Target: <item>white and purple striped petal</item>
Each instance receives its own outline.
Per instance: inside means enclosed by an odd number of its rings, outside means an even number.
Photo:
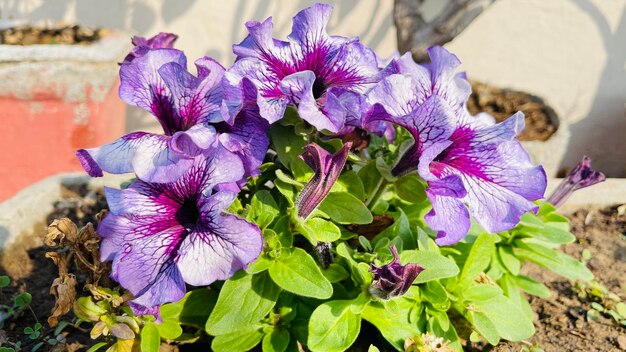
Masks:
[[[226,73],[224,83],[225,100],[222,109],[229,114],[231,119],[243,108],[254,101],[258,104],[261,116],[271,123],[283,117],[286,106],[291,104],[296,106],[301,117],[320,130],[327,130],[335,133],[343,128],[348,114],[361,116],[361,111],[351,111],[352,106],[343,105],[340,98],[332,91],[337,88],[363,93],[379,78],[379,70],[376,56],[373,51],[360,43],[355,39],[331,36],[326,33],[326,28],[332,9],[331,5],[317,4],[300,12],[294,17],[292,32],[288,37],[288,41],[281,41],[271,38],[272,23],[270,18],[263,22],[249,22],[245,24],[250,34],[238,45],[233,46],[233,51],[238,57],[234,65]]]
[[[176,183],[158,184],[137,180],[124,190],[106,188],[105,193],[110,206],[110,213],[101,221],[98,230],[102,237],[101,254],[102,260],[113,260],[112,277],[136,297],[132,302],[136,314],[154,314],[153,307],[179,300],[185,295],[185,284],[208,285],[217,280],[225,280],[257,258],[263,247],[262,237],[258,227],[234,216],[222,214],[236,197],[236,193],[219,191],[220,186],[237,182],[245,174],[240,158],[220,147],[211,158],[195,163]]]
[[[521,215],[529,211],[534,211],[538,208],[532,201],[543,197],[546,186],[546,176],[542,166],[533,166],[529,157],[515,137],[524,128],[524,117],[522,113],[518,113],[501,123],[488,126],[481,122],[475,125],[465,124],[458,127],[450,138],[452,143],[438,155],[430,164],[427,172],[420,167],[420,175],[431,184],[435,181],[439,183],[452,175],[459,177],[466,191],[465,196],[434,195],[444,199],[436,202],[456,203],[469,206],[469,214],[486,230],[493,233],[509,230],[519,223]],[[447,225],[443,222],[430,221],[427,216],[426,221],[438,232],[437,243],[442,244],[449,244],[457,242],[462,238],[451,222]]]

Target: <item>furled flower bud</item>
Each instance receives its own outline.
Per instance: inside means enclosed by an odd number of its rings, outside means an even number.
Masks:
[[[369,291],[372,296],[383,300],[387,300],[402,295],[407,292],[415,279],[425,268],[415,263],[410,263],[405,265],[401,265],[396,247],[391,245],[390,250],[394,257],[393,262],[378,267],[372,264],[370,266],[370,270],[374,275],[373,281],[370,287]]]
[[[556,207],[562,206],[571,195],[571,194],[580,189],[602,182],[606,179],[605,175],[601,172],[593,170],[590,164],[590,157],[584,156],[582,160],[557,187],[547,201]]]
[[[336,154],[331,154],[317,144],[310,144],[304,147],[305,151],[300,157],[304,160],[306,164],[314,170],[315,174],[306,185],[298,196],[295,203],[298,210],[298,216],[302,218],[306,219],[324,199],[328,194],[341,173],[347,159],[348,153],[352,143],[348,142]]]

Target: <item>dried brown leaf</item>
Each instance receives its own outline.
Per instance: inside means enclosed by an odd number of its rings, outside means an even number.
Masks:
[[[77,285],[76,277],[72,274],[63,274],[54,280],[50,289],[50,293],[55,297],[55,304],[48,319],[48,323],[51,327],[55,327],[58,323],[58,318],[68,313],[72,308],[76,299],[76,283]]]
[[[44,238],[44,242],[47,246],[54,247],[61,247],[65,246],[65,241],[75,242],[78,237],[78,230],[76,225],[69,218],[65,218],[55,220],[48,226],[48,231]]]

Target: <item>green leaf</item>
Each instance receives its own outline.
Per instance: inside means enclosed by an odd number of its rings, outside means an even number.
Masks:
[[[422,333],[416,324],[410,322],[407,314],[415,304],[403,298],[397,298],[398,303],[399,309],[395,312],[387,308],[383,302],[373,301],[364,308],[361,314],[362,318],[375,326],[380,332],[386,340],[399,350],[404,350],[403,346],[404,342],[407,338],[411,338]]]
[[[331,283],[325,278],[315,261],[307,252],[300,248],[294,247],[292,253],[288,255],[283,254],[268,270],[270,276],[275,283],[287,291],[303,296],[321,299],[326,299],[332,296],[333,290]]]
[[[505,266],[508,271],[514,275],[519,275],[521,268],[521,261],[517,258],[513,252],[513,249],[509,246],[498,246],[498,253],[501,263]]]
[[[86,352],[95,352],[103,347],[104,347],[109,343],[105,342],[99,342],[90,347]],[[1,348],[0,351],[1,352],[3,352]]]
[[[28,305],[32,302],[32,297],[30,293],[26,292],[22,292],[14,299],[14,303],[16,307],[24,307]]]
[[[338,192],[345,192],[353,195],[357,198],[361,200],[365,200],[365,192],[363,183],[357,174],[353,170],[349,170],[343,172],[338,179],[331,189],[331,193]]]
[[[379,246],[379,242],[385,238],[392,240],[399,238],[401,241],[401,246],[397,249],[400,251],[418,248],[417,237],[412,230],[407,216],[402,209],[398,209],[399,211],[394,214],[394,221],[393,225],[387,228],[382,232],[376,236],[372,243],[377,247]]]
[[[198,288],[187,293],[183,299],[177,302],[165,304],[160,308],[161,315],[164,320],[168,320],[177,321],[183,324],[190,325],[197,327],[204,327],[209,316],[218,299],[218,291],[209,289]]]
[[[299,221],[295,228],[312,243],[316,243],[317,241],[326,242],[331,242],[335,241],[341,237],[341,230],[333,223],[324,219],[314,217],[306,220],[305,222]]]
[[[370,199],[376,190],[381,179],[382,178],[376,167],[376,160],[371,160],[364,166],[357,173],[363,184],[365,198]]]
[[[254,326],[245,330],[237,331],[228,334],[216,336],[211,343],[211,349],[216,352],[245,351],[251,350],[254,347],[262,340],[265,334],[263,332],[258,326]]]
[[[475,280],[475,278],[485,270],[489,264],[492,254],[495,249],[495,235],[487,234],[482,234],[476,239],[471,248],[462,270],[460,278],[460,282],[463,286]]]
[[[161,341],[159,331],[155,323],[146,323],[141,331],[141,342],[140,344],[142,352],[158,352]]]
[[[90,296],[85,296],[77,299],[76,303],[73,310],[75,315],[81,319],[87,321],[96,321],[100,319],[99,317],[108,312],[99,305],[94,302]]]
[[[556,214],[551,214],[547,217],[555,220],[551,222],[545,222],[535,215],[530,213],[527,213],[522,216],[520,223],[516,230],[523,234],[532,238],[550,243],[561,244],[571,243],[575,241],[575,236],[569,232],[567,224],[567,219],[563,222],[560,215]]]
[[[352,255],[353,251],[345,242],[342,242],[337,245],[336,250],[337,254],[345,260],[344,262],[347,264],[351,274],[352,279],[357,286],[369,285],[370,281],[369,278],[370,276],[364,274],[360,269],[357,262],[354,259]]]
[[[0,288],[2,288],[7,287],[10,283],[10,278],[7,276],[4,275],[0,276]]]
[[[318,306],[312,314],[309,323],[309,332],[307,346],[312,352],[321,351],[325,352],[344,351],[350,347],[356,339],[360,330],[361,322],[361,317],[353,313],[350,307],[353,301],[345,300],[336,300],[323,303]]]
[[[503,294],[502,289],[496,285],[486,284],[475,284],[468,287],[463,290],[463,298],[470,301],[485,301],[494,298]]]
[[[183,331],[180,325],[176,321],[172,320],[163,320],[162,323],[156,325],[161,337],[165,339],[175,339],[182,335]]]
[[[490,344],[495,345],[499,342],[500,336],[493,322],[483,313],[470,311],[468,319],[472,324],[472,325]]]
[[[284,352],[289,344],[290,340],[290,335],[288,331],[284,330],[280,330],[274,329],[270,333],[265,335],[262,341],[262,352]]]
[[[274,219],[280,215],[278,208],[278,206],[269,191],[265,190],[261,190],[256,192],[252,198],[246,220],[252,221],[262,229],[270,225]]]
[[[588,281],[593,279],[593,275],[589,269],[582,263],[567,255],[558,251],[543,246],[535,243],[526,242],[518,239],[515,243],[516,248],[515,252],[518,257],[531,261],[566,278],[573,280],[577,280]]]
[[[443,311],[447,311],[450,307],[450,303],[449,294],[440,281],[429,281],[424,285],[420,286],[420,292],[423,298],[430,303],[435,310]]]
[[[445,346],[453,349],[454,351],[461,352],[463,351],[462,346],[457,333],[453,325],[452,325],[446,312],[436,312],[428,321],[428,331],[434,335],[450,342]]]
[[[426,196],[424,184],[419,180],[417,173],[411,173],[406,175],[399,178],[394,184],[395,189],[396,193],[400,199],[404,200],[411,203],[419,203],[425,200]]]
[[[246,329],[258,322],[268,314],[274,306],[280,292],[280,288],[274,284],[266,272],[253,275],[248,275],[244,271],[240,271],[234,276],[225,282],[221,290],[216,304],[206,324],[205,330],[210,334],[215,336],[228,334],[234,332]]]
[[[551,296],[551,292],[549,288],[543,284],[527,276],[520,275],[518,276],[513,276],[512,278],[516,285],[521,289],[529,294],[543,298],[547,298]]]
[[[372,222],[373,218],[371,213],[361,200],[350,194],[345,192],[330,192],[322,202],[318,208],[325,213],[335,222],[342,224],[368,224]]]
[[[419,274],[413,284],[419,284],[434,280],[456,276],[459,272],[459,268],[454,261],[437,253],[432,251],[412,250],[405,250],[400,253],[401,262],[404,264],[411,263],[416,263],[425,268],[425,270]]]
[[[283,181],[279,179],[274,179],[273,182],[276,188],[285,198],[288,202],[290,206],[294,206],[295,193],[292,185]]]
[[[332,283],[336,283],[346,279],[350,277],[350,275],[346,269],[342,266],[336,263],[331,263],[327,269],[322,269],[323,275]]]
[[[510,299],[502,295],[498,295],[491,299],[485,300],[474,301],[472,305],[475,312],[479,314],[484,314],[495,327],[498,335],[503,338],[510,341],[520,341],[531,337],[535,331],[532,320],[527,317],[518,305],[514,304]],[[490,343],[494,344],[493,336],[486,336],[480,331]]]
[[[307,173],[311,173],[310,169],[303,160],[301,160],[298,156],[304,152],[303,148],[307,143],[305,136],[296,134],[294,128],[290,126],[283,126],[279,124],[272,124],[270,131],[270,135],[274,150],[276,151],[279,161],[290,170],[296,179],[301,180]]]

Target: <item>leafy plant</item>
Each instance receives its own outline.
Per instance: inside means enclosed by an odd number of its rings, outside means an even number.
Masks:
[[[259,346],[264,351],[345,351],[358,342],[364,325],[373,326],[383,339],[368,350],[461,351],[463,341],[520,341],[533,336],[532,311],[525,295],[550,296],[547,286],[523,274],[523,266],[530,261],[573,281],[588,282],[594,277],[585,264],[557,250],[560,245],[574,241],[567,220],[551,204],[561,204],[575,190],[604,180],[602,174],[592,170],[586,157],[547,202],[543,201],[547,178],[541,166],[535,166],[515,138],[525,120],[519,112],[498,125],[486,115],[470,116],[465,106],[471,90],[464,74],[455,72],[460,60],[440,46],[429,49],[432,64],[419,66],[408,56],[394,59],[382,70],[374,52],[354,40],[325,34],[331,7],[317,4],[298,13],[288,42],[270,39],[271,21],[247,23],[251,35],[233,48],[239,59],[227,70],[208,58],[197,60],[198,77],[186,71],[184,53],[172,48],[176,35],[161,33],[152,38],[134,38],[135,46],[120,66],[120,95],[127,103],[145,108],[158,118],[165,130],[162,135],[141,132],[127,135],[105,146],[76,152],[88,174],[135,172],[137,178],[120,189],[106,189],[111,212],[99,222],[100,239],[89,229],[60,238],[88,237],[90,245],[70,241],[71,251],[86,252],[78,264],[93,268],[91,296],[78,298],[73,312],[82,320],[92,322],[91,337],[107,339],[90,349],[158,351],[161,343],[210,343],[212,351],[245,351]],[[109,268],[97,259],[98,245],[103,259],[111,260],[112,277],[122,285],[97,285]]]

